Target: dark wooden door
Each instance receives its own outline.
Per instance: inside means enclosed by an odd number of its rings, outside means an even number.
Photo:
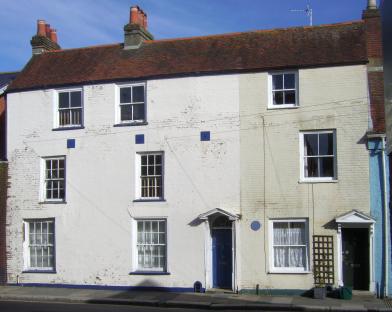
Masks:
[[[213,288],[219,288],[232,289],[232,229],[212,229],[212,245],[213,267]]]
[[[369,290],[369,230],[366,228],[356,228],[351,229],[347,228],[348,229],[342,229],[342,243],[343,277],[344,286],[352,287],[355,290]]]

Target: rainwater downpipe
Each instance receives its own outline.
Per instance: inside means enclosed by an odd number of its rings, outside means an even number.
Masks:
[[[382,159],[383,181],[383,201],[384,201],[383,205],[384,221],[384,265],[385,269],[384,280],[384,297],[388,297],[388,278],[389,278],[388,274],[389,266],[388,261],[389,263],[388,254],[389,256],[388,239],[388,209],[387,186],[386,168],[385,153],[385,137],[386,136],[382,137]]]

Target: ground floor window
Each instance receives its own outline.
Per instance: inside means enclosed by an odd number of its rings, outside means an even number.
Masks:
[[[46,271],[53,271],[55,268],[55,238],[54,219],[41,219],[39,220],[28,220],[24,221],[24,225],[25,259],[25,267],[27,270]]]
[[[306,220],[297,220],[293,219],[291,220],[270,220],[270,254],[271,252],[270,261],[271,271],[282,272],[293,272],[308,271],[308,228]]]
[[[166,271],[166,234],[166,220],[137,220],[137,270],[142,271]]]

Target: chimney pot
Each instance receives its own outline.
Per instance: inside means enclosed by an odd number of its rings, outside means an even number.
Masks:
[[[50,24],[45,24],[45,36],[48,38],[50,38]]]
[[[376,0],[368,0],[367,10],[368,8],[368,10],[377,9],[377,7]]]
[[[37,36],[41,36],[45,37],[46,35],[46,31],[45,26],[46,24],[44,20],[37,20]]]
[[[57,33],[56,29],[51,29],[50,36],[50,40],[54,42],[55,43],[57,43]]]
[[[133,6],[132,8],[131,6],[130,17],[130,24],[138,24],[138,20],[139,10],[137,6]]]

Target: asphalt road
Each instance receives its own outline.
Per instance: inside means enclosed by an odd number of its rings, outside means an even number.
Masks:
[[[191,312],[212,311],[210,310],[189,309],[171,308],[142,307],[126,305],[117,305],[95,304],[59,303],[15,301],[0,301],[0,311],[3,312],[72,312],[123,312],[127,311],[132,312],[157,312],[161,311],[170,312],[179,312],[184,311]],[[224,311],[231,312],[226,310]]]

